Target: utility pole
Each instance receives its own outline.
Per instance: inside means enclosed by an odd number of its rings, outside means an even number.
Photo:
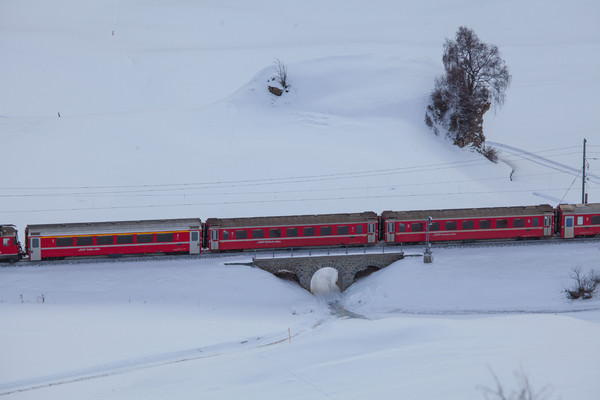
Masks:
[[[426,246],[424,254],[424,260],[423,258],[424,263],[431,263],[433,260],[433,258],[430,244],[429,239],[430,228],[432,223],[432,217],[429,216],[426,220]]]
[[[583,144],[583,164],[582,171],[583,169],[582,180],[582,204],[587,204],[587,198],[585,190],[586,178],[586,143],[587,141],[584,137]]]

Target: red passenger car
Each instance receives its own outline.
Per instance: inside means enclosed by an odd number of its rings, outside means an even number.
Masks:
[[[0,225],[0,261],[5,261],[14,262],[18,261],[21,257],[21,247],[19,242],[18,237],[17,231],[14,225]]]
[[[200,219],[170,219],[164,220],[130,221],[36,225],[29,225],[26,229],[26,246],[29,259],[33,261],[51,258],[59,258],[85,256],[97,256],[162,253],[182,253],[197,254],[201,252],[202,236],[202,227]]]
[[[553,221],[554,211],[550,205],[541,205],[537,206],[433,210],[411,211],[384,211],[382,215],[383,235],[382,239],[387,243],[399,243],[422,242],[426,241],[427,218],[432,217],[429,240],[434,241],[466,241],[484,239],[531,238],[551,237],[553,233]]]
[[[562,204],[557,207],[557,218],[560,223],[560,238],[588,237],[600,235],[600,203],[592,204],[574,204],[570,205]]]
[[[377,243],[378,219],[376,212],[364,212],[362,213],[264,217],[242,218],[210,218],[206,221],[205,228],[207,236],[205,245],[212,251],[276,248],[285,248],[309,246],[324,246],[355,245]]]

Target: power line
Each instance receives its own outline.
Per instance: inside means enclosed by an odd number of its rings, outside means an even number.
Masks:
[[[433,196],[459,196],[479,194],[491,194],[514,193],[532,192],[541,191],[562,191],[566,188],[558,188],[552,189],[542,188],[540,189],[522,189],[508,190],[488,191],[490,190],[478,191],[442,192],[383,195],[341,196],[335,197],[280,199],[250,200],[228,201],[209,202],[178,204],[160,204],[146,205],[124,206],[92,207],[53,209],[21,210],[0,211],[0,214],[10,214],[23,213],[46,212],[83,211],[94,211],[124,209],[159,208],[174,207],[208,206],[221,205],[226,205],[284,203],[316,201],[339,201],[365,199],[398,198]]]
[[[466,183],[507,180],[506,176],[475,179],[466,179],[447,181],[448,180],[397,184],[378,185],[376,186],[354,186],[348,187],[303,189],[262,191],[217,192],[208,192],[204,191],[200,193],[187,192],[181,193],[169,193],[166,189],[164,194],[148,194],[145,192],[122,192],[118,191],[110,192],[81,192],[30,194],[10,194],[0,195],[0,198],[24,198],[47,197],[71,197],[75,196],[90,197],[154,197],[177,196],[203,196],[260,195],[258,194],[267,195],[290,193],[325,192],[330,191],[361,190],[386,189],[396,189],[408,187],[448,184]],[[562,173],[555,172],[553,173],[521,174],[519,178],[557,175]],[[157,189],[156,192],[163,192]]]

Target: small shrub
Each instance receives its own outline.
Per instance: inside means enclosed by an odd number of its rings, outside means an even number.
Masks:
[[[284,92],[288,92],[289,85],[288,81],[287,72],[287,67],[284,62],[279,59],[275,59],[274,64],[274,70],[275,68],[274,76],[271,77],[269,81],[268,90],[273,94],[277,96],[281,96]]]
[[[517,388],[509,394],[496,375],[492,370],[492,374],[496,383],[496,388],[492,389],[485,387],[481,387],[484,393],[485,399],[490,400],[542,400],[548,398],[549,387],[545,387],[539,392],[534,391],[526,374],[522,370],[514,373],[517,384]]]
[[[275,65],[275,73],[276,73],[275,77],[277,81],[282,87],[284,89],[288,88],[287,75],[288,77],[287,67],[284,62],[279,59],[276,59],[274,63]]]
[[[498,152],[495,148],[487,146],[484,145],[482,148],[481,153],[487,158],[494,163],[498,163]]]
[[[590,299],[594,296],[594,292],[600,284],[600,273],[595,269],[588,271],[586,275],[582,271],[581,267],[577,267],[572,269],[571,277],[573,280],[573,286],[565,289],[565,291],[569,299],[584,299],[582,300]]]

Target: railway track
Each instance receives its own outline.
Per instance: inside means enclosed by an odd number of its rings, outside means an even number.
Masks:
[[[241,263],[250,266],[252,258],[297,257],[333,255],[349,255],[391,253],[403,251],[415,256],[421,255],[426,243],[420,243],[406,244],[378,244],[354,247],[326,247],[306,249],[271,249],[235,252],[214,253],[206,252],[195,255],[186,254],[180,255],[168,255],[164,254],[148,255],[138,255],[115,257],[100,257],[70,258],[59,260],[48,260],[29,262],[26,258],[14,263],[6,263],[0,264],[3,267],[15,267],[34,266],[109,263],[154,262],[193,260],[204,260],[237,257],[248,257],[249,261]],[[574,244],[591,243],[600,244],[600,237],[593,238],[578,238],[565,240],[557,238],[547,238],[535,240],[528,239],[516,240],[499,240],[471,242],[431,242],[432,249],[479,248],[532,246],[549,245],[560,245],[569,246]]]

